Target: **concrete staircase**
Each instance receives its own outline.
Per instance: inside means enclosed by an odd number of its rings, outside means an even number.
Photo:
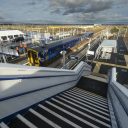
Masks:
[[[91,92],[81,88],[78,86],[75,87],[70,89],[52,97],[46,100],[41,102],[35,106],[22,113],[17,113],[17,115],[12,119],[8,122],[4,122],[0,123],[0,127],[3,128],[53,128],[109,128],[111,127],[110,114],[109,116],[108,102],[106,97]]]

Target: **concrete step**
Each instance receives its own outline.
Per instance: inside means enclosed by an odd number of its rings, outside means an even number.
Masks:
[[[110,128],[111,126],[110,115],[109,117],[108,103],[106,98],[96,94],[84,90],[77,87],[71,89],[61,93],[45,101],[39,102],[41,103],[32,108],[30,108],[23,114],[19,114],[14,118],[7,123],[1,122],[3,123],[0,123],[1,128],[43,128],[41,127],[50,128],[99,128]]]

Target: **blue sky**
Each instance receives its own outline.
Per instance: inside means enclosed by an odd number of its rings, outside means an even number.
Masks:
[[[90,24],[105,23],[127,23],[128,25],[128,0],[0,0],[0,22],[13,22],[34,23],[40,23],[44,24],[51,23],[74,24],[85,24],[92,23]]]

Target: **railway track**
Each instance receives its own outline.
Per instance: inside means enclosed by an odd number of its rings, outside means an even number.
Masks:
[[[67,59],[66,57],[66,63],[70,63],[70,62],[70,59],[69,61],[68,56],[72,54],[79,57],[80,58],[79,62],[80,61],[82,60],[80,59],[85,57],[82,55],[86,54],[87,50],[87,46],[88,48],[87,44],[90,42],[88,41],[86,41],[86,43],[83,47],[79,49],[80,50],[73,53],[71,52],[66,55]],[[27,57],[19,57],[21,58],[17,58],[9,62],[10,63],[16,64],[20,64],[27,65],[28,64],[27,61]],[[57,63],[57,61],[52,64],[51,64],[47,67],[61,68],[62,68],[62,64],[60,64],[60,62],[62,59],[61,57],[58,61]],[[95,34],[91,42],[91,46],[92,48],[95,44],[95,39],[96,41],[98,36],[99,38],[99,33],[101,32],[99,32]],[[71,62],[72,63],[74,64],[72,65],[76,64],[76,61],[75,61]],[[71,65],[73,64],[69,64]]]
[[[70,60],[68,59],[66,64],[68,65],[65,67],[68,67],[68,69],[74,69],[81,61],[85,61],[87,59],[87,55],[86,55],[88,48],[87,46],[77,54],[75,55],[79,58],[78,62],[77,60]],[[98,44],[100,41],[99,37],[98,39],[92,42],[90,48],[91,50],[94,46],[98,45]]]

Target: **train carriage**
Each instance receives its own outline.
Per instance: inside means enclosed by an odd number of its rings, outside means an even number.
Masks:
[[[77,44],[81,41],[81,36],[72,36],[74,37],[70,37],[59,41],[55,43],[51,43],[44,46],[46,47],[40,47],[32,48],[28,49],[28,60],[30,65],[37,66],[45,66],[45,63],[47,66],[47,62],[48,63],[60,55],[60,53],[62,50],[66,50],[67,52],[67,49],[71,48]],[[87,36],[90,37],[90,34]]]
[[[46,46],[44,47],[40,47],[32,48],[28,49],[28,60],[30,64],[30,65],[37,66],[43,66],[44,61],[46,64],[46,61],[50,61],[56,57],[60,55],[60,53],[62,50],[66,50],[71,47],[72,47],[76,44],[79,43],[80,39],[80,37],[70,37],[70,38],[59,41],[53,44],[44,45]]]

